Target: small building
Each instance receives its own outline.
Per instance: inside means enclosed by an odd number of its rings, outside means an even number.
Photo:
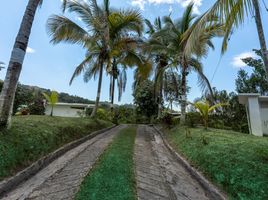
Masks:
[[[256,136],[261,136],[268,135],[268,96],[261,96],[260,94],[256,93],[245,93],[237,95],[239,96],[239,103],[245,105],[247,114],[249,129],[250,133]]]
[[[53,111],[53,116],[68,117],[78,117],[85,116],[85,112],[87,108],[92,108],[95,106],[92,104],[88,104],[70,103],[58,103],[54,106]],[[46,107],[45,111],[45,115],[50,115],[51,113],[51,109],[52,109],[50,104],[47,104]]]

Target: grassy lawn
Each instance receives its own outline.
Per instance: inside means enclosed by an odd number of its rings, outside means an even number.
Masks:
[[[11,175],[28,166],[35,161],[60,147],[65,144],[74,140],[82,137],[92,132],[93,131],[108,127],[112,125],[111,123],[103,121],[92,120],[87,118],[64,118],[60,117],[38,116],[19,116],[12,119],[12,128],[6,132],[8,133],[0,133],[0,180]]]
[[[268,138],[262,138],[238,133],[230,131],[212,129],[205,132],[205,130],[200,128],[190,129],[192,138],[186,138],[185,132],[185,128],[177,127],[165,132],[167,137],[174,148],[184,156],[201,171],[215,183],[228,193],[230,199],[253,200],[261,200],[268,199]],[[208,144],[204,145],[201,138],[202,131],[208,143]]]
[[[76,198],[78,200],[90,199],[91,200],[135,200],[136,198],[135,180],[134,171],[133,155],[134,149],[134,144],[136,133],[136,127],[130,127],[122,130],[105,152],[101,157],[99,161],[94,168],[90,173],[85,179],[82,184],[79,192],[77,193]]]

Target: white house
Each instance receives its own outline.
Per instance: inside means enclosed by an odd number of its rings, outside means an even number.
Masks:
[[[67,103],[58,103],[54,106],[53,111],[53,116],[68,117],[80,117],[84,115],[87,108],[92,108],[95,106],[91,104]],[[45,111],[45,115],[50,115],[51,113],[51,105],[47,103]]]
[[[239,94],[239,103],[240,103],[246,106],[246,109],[250,133],[256,136],[259,136],[268,135],[268,96],[261,96],[260,94],[256,93],[246,93],[242,94]]]

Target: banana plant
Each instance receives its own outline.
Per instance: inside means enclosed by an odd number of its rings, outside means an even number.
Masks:
[[[227,106],[230,104],[226,103],[218,103],[214,105],[210,106],[209,102],[208,101],[200,100],[202,101],[198,101],[194,103],[191,103],[199,113],[201,115],[204,125],[204,126],[207,131],[208,126],[209,114],[211,113],[218,108],[223,106]]]
[[[50,95],[46,94],[47,93],[42,93],[43,95],[51,106],[51,111],[50,116],[53,116],[53,113],[54,107],[58,101],[58,93],[56,91],[52,91]]]

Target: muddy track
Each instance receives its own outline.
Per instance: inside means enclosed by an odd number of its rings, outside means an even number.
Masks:
[[[49,200],[72,199],[78,190],[81,183],[96,161],[120,130],[126,127],[125,125],[121,125],[99,135],[89,140],[75,148],[67,152],[62,156],[51,163],[46,167],[39,172],[28,180],[23,183],[19,185],[12,191],[5,195],[4,200],[22,200],[26,199],[37,200]]]
[[[138,196],[139,200],[206,200],[211,199],[206,192],[202,187],[190,174],[173,156],[164,144],[162,139],[158,133],[150,126],[141,125],[139,126],[135,145],[135,162],[136,166],[137,188]]]

